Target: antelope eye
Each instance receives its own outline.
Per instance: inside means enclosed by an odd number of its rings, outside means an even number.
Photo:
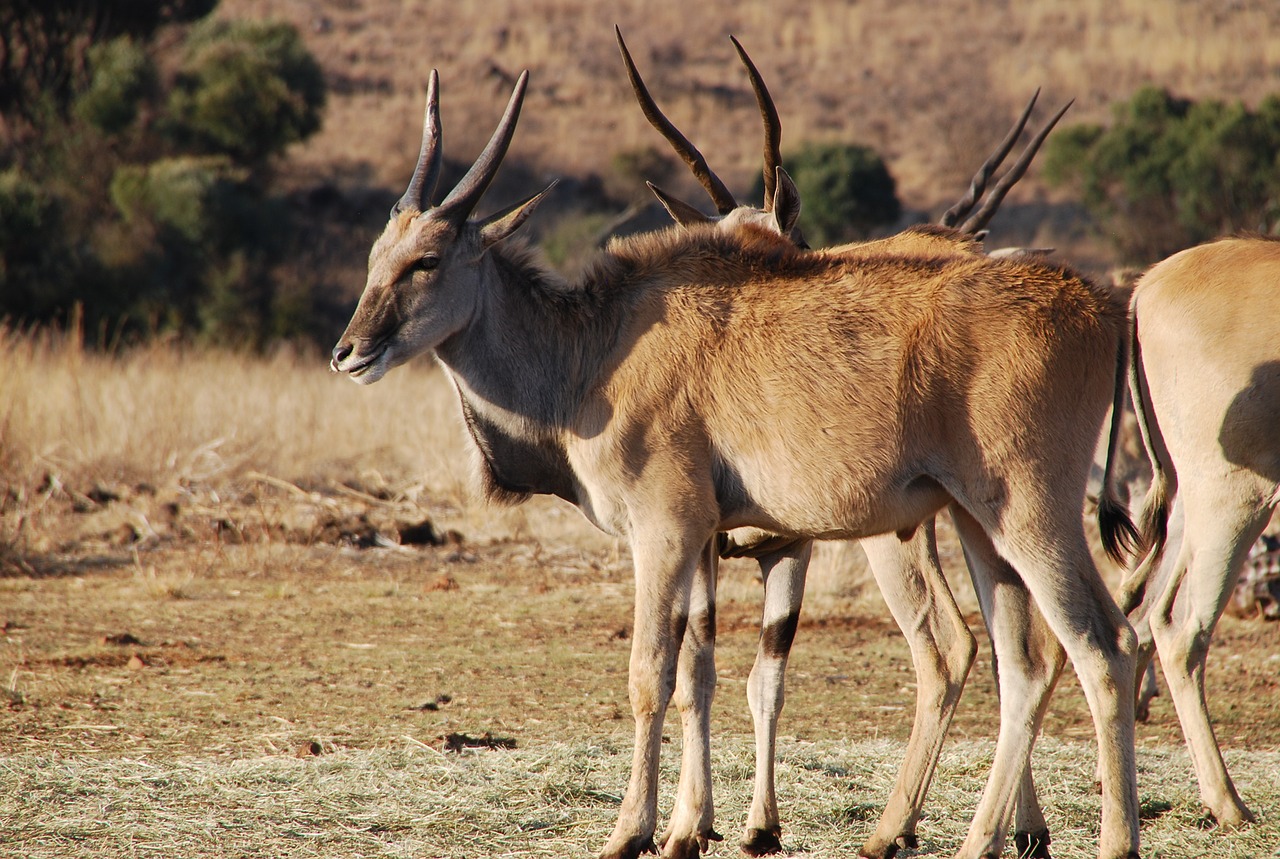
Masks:
[[[413,267],[414,272],[428,272],[437,268],[439,264],[439,257],[432,254],[424,256],[416,261]]]

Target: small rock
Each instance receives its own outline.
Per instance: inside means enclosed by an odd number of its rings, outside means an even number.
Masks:
[[[320,756],[323,752],[322,745],[318,742],[313,740],[304,743],[297,749],[295,757],[302,758],[316,756]]]
[[[124,632],[125,633],[109,634],[100,637],[99,642],[102,645],[127,646],[144,646],[142,641],[130,633]]]

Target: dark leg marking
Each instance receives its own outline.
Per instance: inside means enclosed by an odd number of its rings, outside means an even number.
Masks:
[[[792,646],[798,625],[799,617],[798,613],[793,613],[778,621],[771,623],[762,630],[761,637],[761,647],[766,654],[774,658],[782,658],[787,656]]]

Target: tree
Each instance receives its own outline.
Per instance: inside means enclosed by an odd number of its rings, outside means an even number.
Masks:
[[[204,17],[216,6],[217,0],[7,0],[0,4],[0,115],[36,124],[47,109],[60,117],[83,86],[89,69],[88,56],[93,47],[119,36],[130,36],[144,43],[164,24],[194,21]]]
[[[1110,128],[1085,124],[1065,129],[1047,143],[1045,159],[1045,176],[1054,184],[1070,184],[1080,189],[1084,203],[1108,233],[1126,262],[1143,265],[1213,237],[1242,230],[1265,230],[1276,222],[1280,189],[1280,97],[1268,97],[1255,113],[1242,104],[1208,100],[1197,103],[1149,86],[1114,108],[1115,121]]]
[[[308,328],[307,310],[318,306],[304,290],[324,288],[322,278],[280,274],[298,236],[297,214],[272,187],[273,165],[287,147],[318,130],[325,93],[321,71],[291,25],[211,21],[171,30],[162,41],[152,38],[159,25],[214,6],[210,0],[151,2],[140,0],[47,0],[23,21],[69,37],[60,61],[74,55],[79,66],[44,108],[31,101],[33,121],[0,152],[0,315],[34,323],[65,319],[74,305],[82,306],[86,323],[151,332],[163,330],[228,342],[262,344],[272,337],[297,335]],[[26,93],[41,76],[31,72],[11,92]],[[98,32],[125,33],[98,40]]]
[[[186,44],[185,57],[169,98],[170,133],[181,143],[199,151],[229,155],[243,163],[258,164],[318,130],[325,97],[323,73],[291,25],[278,23],[206,21],[194,30]]]

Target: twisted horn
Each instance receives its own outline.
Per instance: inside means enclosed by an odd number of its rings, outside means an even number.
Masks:
[[[961,232],[972,233],[982,229],[992,218],[1008,191],[1023,175],[1043,142],[1052,129],[1074,102],[1073,98],[1065,104],[1049,121],[1027,146],[1018,160],[1001,179],[978,211],[966,220],[959,228]]]
[[[426,206],[429,198],[434,191],[439,177],[442,159],[440,144],[441,138],[438,98],[439,77],[437,71],[433,69],[430,74],[427,90],[421,148],[414,171],[407,189],[393,209],[393,215],[403,211],[421,212]]]
[[[646,118],[653,127],[659,131],[689,167],[699,182],[709,194],[721,215],[727,214],[737,207],[737,202],[727,187],[710,169],[703,155],[670,121],[658,108],[639,74],[624,41],[619,27],[615,26],[616,37],[633,91]]]
[[[765,131],[765,138],[763,154],[764,201],[763,208],[766,212],[773,210],[774,201],[777,185],[777,169],[782,163],[780,148],[782,130],[778,112],[769,92],[757,68],[737,39],[731,34],[730,38],[741,60],[748,72],[760,111]]]
[[[985,190],[985,186],[992,172],[997,168],[1007,155],[1024,129],[1040,93],[1040,88],[1037,88],[1025,108],[1021,116],[996,149],[982,165],[972,179],[968,192],[941,217],[940,224],[949,227],[954,227],[959,220],[970,212]]]
[[[529,74],[527,70],[520,74],[500,122],[487,144],[472,166],[436,210],[440,216],[449,218],[459,223],[468,217],[493,179],[505,155],[514,134],[527,84]]]

